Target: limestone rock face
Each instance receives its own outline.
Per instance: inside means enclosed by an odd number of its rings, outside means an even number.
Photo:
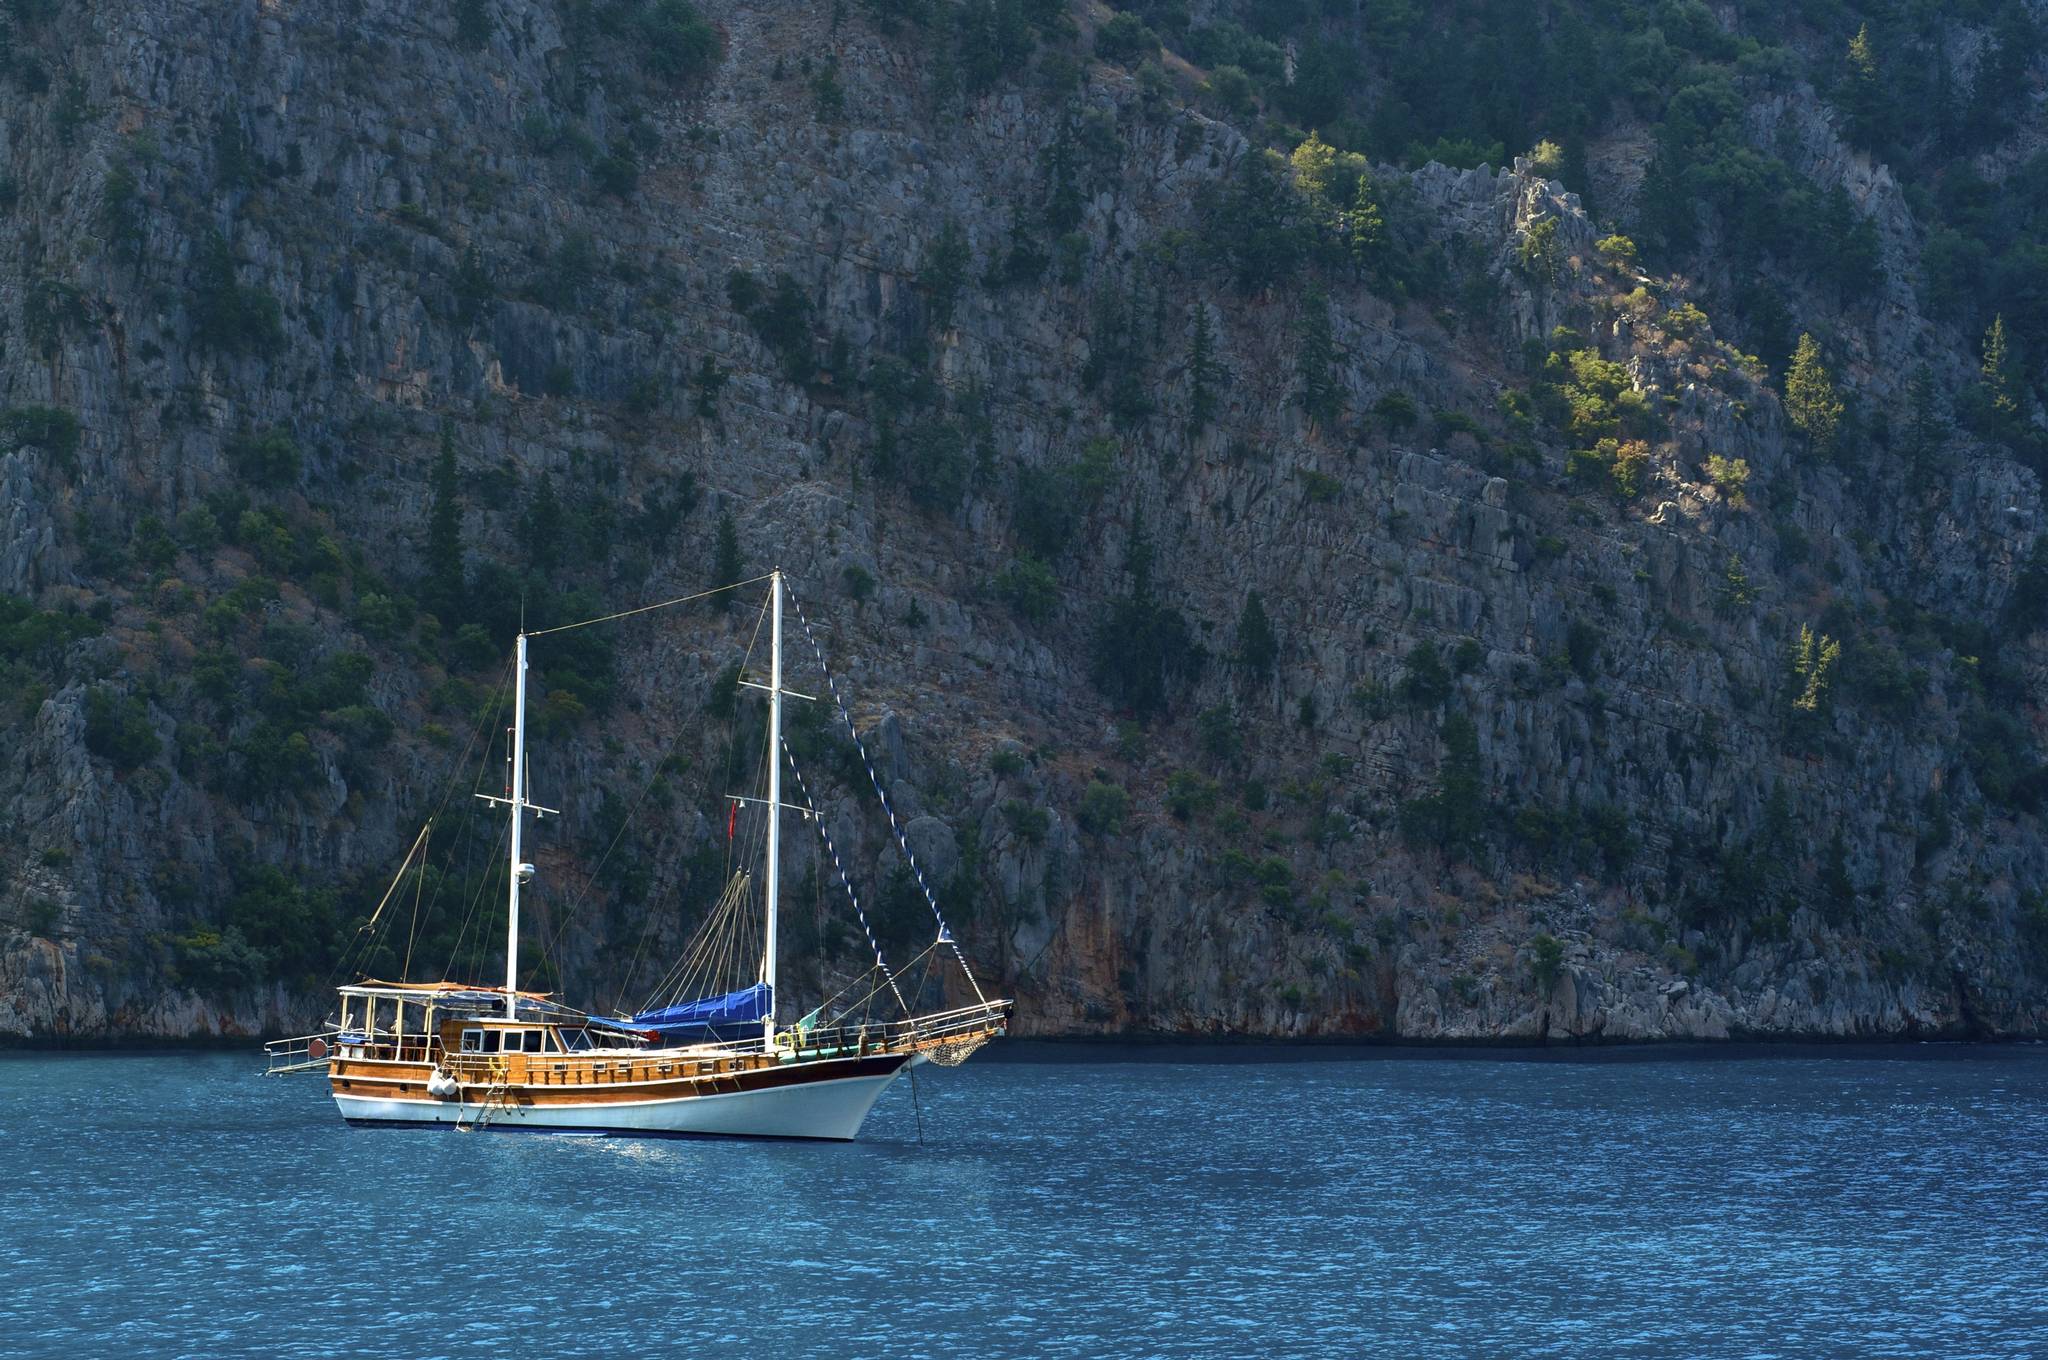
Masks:
[[[929,53],[838,8],[700,0],[719,37],[709,69],[680,83],[647,75],[631,42],[541,0],[492,0],[482,49],[454,45],[448,7],[391,0],[80,0],[16,39],[65,76],[53,91],[0,82],[17,202],[0,268],[6,406],[75,412],[78,446],[0,451],[0,591],[97,623],[18,675],[0,743],[0,1036],[94,1040],[251,1034],[313,1023],[330,1004],[328,971],[365,961],[494,977],[490,835],[448,809],[498,781],[499,669],[450,650],[463,624],[517,620],[520,571],[609,609],[693,593],[713,578],[719,517],[730,514],[746,574],[791,572],[790,684],[817,698],[791,729],[818,821],[793,824],[784,862],[803,995],[835,989],[868,957],[841,875],[889,949],[916,956],[936,928],[869,785],[869,761],[948,924],[1029,1033],[1155,1032],[1545,1042],[2040,1033],[2048,1016],[2040,822],[1985,795],[1968,733],[1983,705],[1967,638],[1999,626],[2040,547],[2041,487],[2027,468],[1958,438],[1942,487],[1914,504],[1809,456],[1772,394],[1703,329],[1683,340],[1626,297],[1643,279],[1604,266],[1578,198],[1529,167],[1371,171],[1445,291],[1396,302],[1324,266],[1337,419],[1312,418],[1302,400],[1303,287],[1242,291],[1212,255],[1216,205],[1253,149],[1238,129],[1097,64],[1068,97],[1019,81],[972,99],[935,92]],[[716,676],[765,668],[754,593],[619,624],[602,713],[561,677],[566,643],[539,637],[535,797],[566,812],[532,833],[548,979],[589,1005],[637,1005],[650,957],[674,954],[746,844],[725,834],[759,727],[706,709]],[[1891,281],[1869,324],[1843,322],[1847,375],[1873,410],[1898,411],[1912,368],[1955,347],[1914,301],[1917,229],[1890,172],[1846,150],[1810,89],[1749,109],[1750,130],[1878,221]],[[1625,504],[1567,470],[1566,440],[1515,413],[1528,362],[1564,326],[1616,364],[1661,431]],[[1790,707],[1799,627],[1872,629],[1903,606],[1944,621],[1882,707],[1845,682],[1810,716]],[[1204,663],[1176,675],[1163,713],[1122,711],[1098,681],[1142,541],[1153,599],[1180,612]],[[422,619],[432,469],[444,436],[457,452],[471,597],[457,617]],[[438,810],[450,879],[374,957],[357,935],[423,820]],[[1092,482],[1059,482],[1064,542],[1027,540],[1022,483],[1094,458]],[[133,761],[87,743],[94,695],[133,703],[155,752]],[[279,688],[351,653],[370,659],[360,691],[332,704]],[[1255,591],[1279,640],[1270,674],[1242,663],[1235,629]],[[2048,698],[2048,641],[2007,640],[2032,713]],[[1214,417],[1192,422],[1197,310],[1208,320]],[[1031,603],[1006,572],[1045,552],[1057,590]],[[1121,827],[1079,815],[1093,782],[1129,795]],[[1531,228],[1558,223],[1548,278],[1521,258]],[[1465,811],[1479,831],[1447,849],[1426,832]],[[1042,226],[1059,188],[1074,192],[1072,230]],[[1747,485],[1714,485],[1711,455],[1747,463]],[[269,434],[296,453],[281,471],[254,462]]]

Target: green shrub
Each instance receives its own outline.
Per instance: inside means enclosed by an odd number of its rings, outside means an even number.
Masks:
[[[464,251],[451,284],[457,318],[466,325],[486,315],[496,297],[496,286],[494,276],[477,247],[472,244]]]
[[[1547,998],[1554,990],[1562,974],[1563,946],[1556,938],[1545,932],[1537,935],[1530,945],[1529,965],[1532,978],[1541,994]]]
[[[1305,204],[1294,188],[1285,162],[1275,153],[1253,150],[1241,158],[1238,171],[1229,183],[1210,192],[1206,243],[1213,254],[1230,270],[1240,291],[1250,296],[1294,276],[1306,258],[1313,239],[1304,214]]]
[[[1632,268],[1637,261],[1638,251],[1635,242],[1625,235],[1613,234],[1596,241],[1595,249],[1601,256],[1617,267]]]
[[[1256,86],[1247,72],[1239,66],[1226,64],[1212,69],[1204,85],[1204,91],[1219,103],[1226,112],[1242,116],[1252,111],[1256,103]]]
[[[276,350],[284,341],[281,309],[275,298],[262,289],[238,284],[233,254],[226,238],[214,232],[196,249],[195,280],[186,305],[193,322],[193,339],[203,347],[231,354],[264,354]]]
[[[1983,795],[1993,804],[2017,811],[2036,811],[2048,804],[2048,765],[2037,755],[2025,722],[2013,712],[1976,707],[1963,719],[1962,728],[1967,763]]]
[[[920,423],[903,442],[902,476],[913,501],[928,510],[948,514],[956,508],[965,493],[973,466],[966,432],[954,421],[935,420]]]
[[[1746,504],[1746,487],[1750,474],[1750,468],[1745,459],[1729,459],[1715,453],[1707,458],[1705,469],[1708,479],[1734,508],[1743,508]]]
[[[1571,667],[1581,678],[1590,682],[1598,677],[1599,662],[1603,639],[1598,629],[1584,620],[1574,619],[1567,628],[1566,651]]]
[[[864,603],[873,596],[876,584],[873,574],[859,563],[849,563],[842,568],[841,577],[844,590],[857,603]]]
[[[1446,753],[1440,770],[1437,788],[1430,794],[1400,804],[1402,831],[1411,844],[1436,848],[1452,855],[1467,853],[1477,846],[1488,811],[1482,780],[1476,729],[1470,719],[1459,713],[1445,719],[1440,734]]]
[[[485,0],[454,0],[455,42],[460,49],[473,52],[482,50],[488,43],[495,30]]]
[[[64,649],[76,640],[96,635],[101,631],[100,623],[85,614],[72,612],[38,611],[26,600],[0,593],[0,662],[20,662],[48,666],[56,663]]]
[[[1059,582],[1051,568],[1038,558],[1027,554],[1012,561],[999,576],[996,585],[997,594],[1021,617],[1033,622],[1042,622],[1052,615],[1059,602]]]
[[[637,188],[640,176],[640,167],[629,147],[618,146],[591,166],[592,181],[599,191],[620,198],[629,197]]]
[[[1419,418],[1419,410],[1414,400],[1404,392],[1392,391],[1384,394],[1376,400],[1371,409],[1373,415],[1390,435],[1415,426]]]
[[[1342,496],[1342,483],[1336,478],[1312,469],[1300,469],[1298,476],[1303,485],[1306,498],[1311,504],[1335,504]]]
[[[28,900],[25,905],[22,925],[32,937],[47,939],[53,938],[62,917],[61,905],[50,897],[38,895]]]
[[[1094,50],[1097,57],[1104,61],[1122,65],[1131,65],[1140,60],[1157,56],[1160,46],[1159,37],[1136,14],[1117,10],[1097,28],[1094,40]]]
[[[1103,436],[1088,440],[1078,458],[1064,463],[1022,468],[1019,472],[1012,514],[1012,526],[1033,555],[1048,562],[1059,558],[1084,518],[1115,481],[1122,447],[1115,438]]]
[[[1196,723],[1198,740],[1203,750],[1213,758],[1221,762],[1234,761],[1241,752],[1242,740],[1234,713],[1228,705],[1218,705],[1204,710],[1197,715]]]
[[[159,752],[161,743],[150,721],[146,705],[139,698],[118,694],[105,686],[95,686],[86,696],[85,746],[94,755],[109,761],[119,770],[128,770],[153,760]]]
[[[1182,613],[1154,598],[1150,573],[1151,551],[1142,534],[1134,530],[1126,558],[1132,584],[1129,594],[1113,600],[1096,628],[1091,647],[1090,679],[1102,693],[1144,718],[1164,711],[1177,686],[1200,671],[1205,656]]]
[[[1100,836],[1113,836],[1122,833],[1129,804],[1128,794],[1120,787],[1098,780],[1092,780],[1085,789],[1077,812],[1077,822],[1085,832]]]
[[[820,121],[830,123],[842,118],[845,112],[845,93],[843,84],[839,78],[839,63],[836,54],[828,57],[820,66],[810,82],[816,116]]]
[[[1178,820],[1187,821],[1194,817],[1205,814],[1214,807],[1220,792],[1218,783],[1194,771],[1182,770],[1176,772],[1169,778],[1165,801],[1170,814]]]
[[[785,375],[793,382],[801,382],[811,377],[815,364],[812,340],[812,320],[809,300],[793,277],[779,272],[773,292],[745,311],[764,343],[781,358]]]
[[[918,277],[918,283],[928,294],[933,325],[942,331],[950,327],[959,292],[968,278],[972,255],[966,236],[956,219],[949,216],[927,253]]]
[[[1368,680],[1353,688],[1349,696],[1350,702],[1357,711],[1368,719],[1376,722],[1384,719],[1393,712],[1392,696],[1387,687],[1374,680]]]
[[[1276,855],[1269,855],[1259,861],[1253,870],[1254,876],[1260,887],[1261,898],[1270,907],[1284,910],[1292,905],[1294,898],[1293,869],[1286,860]]]
[[[1003,818],[1010,831],[1020,839],[1035,845],[1043,842],[1050,828],[1050,815],[1046,809],[1017,800],[1009,800],[1002,805]]]
[[[250,947],[239,930],[232,928],[222,931],[201,927],[173,938],[173,972],[177,982],[203,994],[218,995],[256,985],[264,980],[268,965],[261,952]]]
[[[1452,691],[1452,678],[1436,646],[1427,642],[1419,642],[1411,649],[1406,659],[1406,668],[1399,685],[1400,696],[1411,705],[1426,708],[1434,707],[1448,698]]]
[[[1840,657],[1841,649],[1838,641],[1824,634],[1816,634],[1809,625],[1802,625],[1791,658],[1792,708],[1809,713],[1819,713],[1828,702],[1832,671]]]
[[[297,480],[301,466],[300,452],[290,433],[281,427],[272,427],[260,432],[246,432],[230,440],[226,449],[228,459],[240,477],[253,485],[273,489],[289,485]]]
[[[1662,328],[1669,334],[1681,340],[1695,339],[1709,324],[1707,314],[1695,304],[1688,301],[1668,310],[1662,319]]]
[[[1563,249],[1557,239],[1558,219],[1547,217],[1530,225],[1524,233],[1517,247],[1517,264],[1519,269],[1531,278],[1546,283],[1553,282],[1563,259]]]
[[[707,72],[718,56],[720,42],[716,31],[687,0],[654,0],[637,16],[636,49],[642,67],[657,77],[672,82],[686,81]]]
[[[1247,596],[1236,628],[1237,661],[1256,677],[1263,679],[1271,677],[1279,649],[1278,641],[1258,592],[1252,590]]]
[[[68,466],[73,462],[80,440],[80,425],[76,416],[68,410],[42,406],[0,408],[0,434],[11,448],[39,447],[61,465]]]

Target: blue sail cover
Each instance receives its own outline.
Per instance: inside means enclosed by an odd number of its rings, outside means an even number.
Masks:
[[[765,982],[741,990],[634,1014],[628,1023],[635,1027],[659,1031],[666,1040],[730,1040],[757,1034],[772,1008],[771,989]]]

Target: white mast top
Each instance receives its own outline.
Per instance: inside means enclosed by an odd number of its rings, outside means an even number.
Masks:
[[[767,737],[768,753],[767,801],[769,817],[766,848],[765,941],[761,979],[769,989],[763,1036],[764,1052],[774,1051],[777,966],[777,924],[779,873],[780,772],[781,762],[782,638],[782,574],[778,567],[771,575],[771,664]]]

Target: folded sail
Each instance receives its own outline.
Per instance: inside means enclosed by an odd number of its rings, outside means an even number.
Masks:
[[[638,1013],[630,1017],[628,1023],[636,1028],[657,1031],[668,1040],[724,1040],[759,1035],[761,1023],[770,1013],[772,1006],[772,990],[766,983],[757,983],[745,989]]]

